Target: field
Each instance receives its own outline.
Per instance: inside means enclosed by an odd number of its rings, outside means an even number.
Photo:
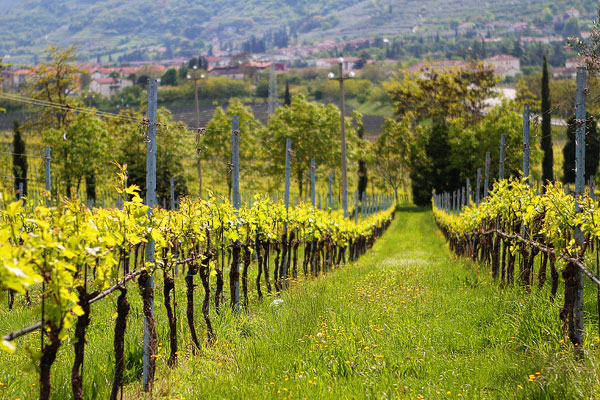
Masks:
[[[158,324],[159,344],[157,378],[153,398],[529,398],[596,398],[600,384],[594,371],[598,363],[597,316],[586,320],[586,359],[578,362],[572,357],[572,347],[564,342],[557,316],[558,299],[553,304],[543,292],[525,295],[522,288],[501,289],[484,270],[470,262],[451,256],[440,233],[436,230],[430,211],[408,206],[400,209],[392,226],[367,254],[356,263],[314,280],[301,282],[278,298],[268,298],[260,304],[253,301],[248,312],[236,317],[225,311],[213,320],[217,341],[212,345],[204,341],[201,352],[193,357],[181,306],[178,323],[182,340],[178,367],[172,369],[166,366],[168,328]],[[112,334],[115,306],[114,299],[93,305],[84,370],[84,392],[88,398],[106,398],[110,391]],[[12,355],[0,353],[0,383],[3,398],[31,398],[37,395],[37,374],[23,353]],[[140,398],[142,317],[139,296],[132,295],[132,315],[128,323],[126,342],[126,398]],[[52,376],[54,398],[70,398],[70,374],[72,348],[66,343],[60,351]],[[27,325],[36,311],[20,308],[8,317],[3,309],[1,331],[6,332]],[[39,336],[35,334],[17,342],[19,346],[38,343]],[[157,318],[164,321],[164,307],[156,305]],[[177,299],[184,303],[181,286],[178,280]],[[157,305],[163,301],[158,294]],[[198,335],[205,337],[201,327]],[[587,298],[595,294],[590,289]]]

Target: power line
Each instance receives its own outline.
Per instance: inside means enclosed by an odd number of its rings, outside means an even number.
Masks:
[[[110,118],[134,122],[141,123],[144,121],[133,117],[111,113],[94,109],[85,108],[72,105],[52,102],[38,99],[30,98],[20,95],[3,92],[0,92],[0,97],[8,100],[20,102],[28,104],[57,109],[63,111],[74,111]]]

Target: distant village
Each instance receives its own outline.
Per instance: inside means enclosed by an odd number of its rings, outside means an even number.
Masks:
[[[243,80],[255,76],[261,72],[271,70],[276,73],[284,73],[292,69],[309,68],[327,70],[337,67],[339,57],[320,58],[316,56],[324,53],[337,54],[348,48],[367,48],[381,38],[365,37],[342,41],[330,40],[308,45],[300,44],[282,48],[273,48],[267,53],[252,53],[235,51],[228,48],[222,48],[219,38],[215,36],[211,41],[210,50],[201,53],[204,68],[210,76],[226,77],[233,80]],[[87,75],[86,82],[80,82],[81,88],[108,98],[126,88],[135,84],[137,80],[151,73],[155,76],[159,76],[172,68],[178,69],[189,61],[186,57],[173,59],[149,61],[128,61],[121,66],[86,63],[78,66]],[[456,35],[467,35],[480,38],[483,43],[498,42],[508,35],[516,36],[522,45],[534,42],[547,44],[560,43],[566,46],[565,37],[545,35],[543,31],[529,22],[501,23],[490,23],[480,26],[467,22],[454,27]],[[485,65],[493,70],[496,75],[502,78],[514,77],[522,73],[520,58],[507,54],[498,54],[482,60]],[[6,91],[17,91],[35,71],[35,67],[12,67],[0,72],[3,78],[2,89]],[[359,71],[366,64],[377,64],[386,69],[394,69],[398,64],[398,60],[392,59],[377,60],[358,57],[343,57],[343,67],[345,71]],[[410,71],[414,73],[426,69],[443,69],[468,66],[469,60],[425,60],[410,66]],[[577,67],[582,62],[577,58],[568,58],[563,66],[550,68],[555,79],[575,77]],[[564,13],[554,17],[554,22],[580,17],[580,12],[576,9],[568,9]],[[584,39],[590,36],[590,32],[581,32],[580,37]]]

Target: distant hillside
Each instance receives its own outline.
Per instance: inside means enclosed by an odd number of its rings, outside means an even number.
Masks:
[[[88,59],[102,56],[104,60],[135,51],[145,56],[157,53],[164,55],[193,55],[208,47],[216,34],[222,46],[236,46],[251,35],[261,35],[269,30],[277,30],[285,27],[295,41],[350,38],[360,36],[389,35],[413,31],[427,33],[443,32],[450,33],[450,25],[467,21],[480,22],[504,21],[509,22],[530,21],[541,15],[543,9],[547,7],[554,13],[561,13],[570,8],[577,8],[584,15],[593,15],[598,4],[593,0],[515,0],[509,1],[453,0],[253,0],[56,0],[0,0],[0,56],[10,54],[14,63],[29,61],[48,44],[79,44],[81,56]]]

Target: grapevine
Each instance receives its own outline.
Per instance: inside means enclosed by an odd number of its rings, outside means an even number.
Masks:
[[[122,209],[90,209],[77,199],[62,199],[57,207],[25,207],[23,201],[9,202],[0,214],[0,290],[25,294],[34,288],[41,289],[42,314],[37,325],[6,335],[1,345],[2,350],[13,352],[18,350],[12,341],[22,335],[41,328],[42,344],[40,353],[33,356],[40,367],[41,398],[50,398],[50,370],[61,345],[68,336],[74,334],[73,394],[75,398],[82,398],[83,364],[86,330],[93,314],[90,305],[117,290],[121,293],[118,299],[114,343],[116,365],[111,398],[115,398],[122,385],[124,334],[129,307],[126,297],[128,283],[136,277],[144,300],[144,313],[150,322],[150,331],[154,333],[150,349],[156,348],[154,321],[150,314],[149,301],[154,295],[154,288],[148,284],[151,276],[158,275],[164,280],[163,297],[170,334],[168,366],[177,365],[177,338],[176,303],[174,295],[176,273],[180,269],[184,273],[187,290],[187,321],[196,351],[201,347],[194,319],[194,277],[199,274],[204,295],[201,303],[208,343],[212,343],[215,337],[209,311],[211,302],[210,279],[216,276],[217,280],[214,302],[217,312],[224,306],[224,271],[229,268],[230,292],[241,286],[241,308],[249,307],[249,267],[255,258],[258,264],[256,287],[259,300],[263,297],[260,277],[264,277],[268,293],[272,292],[269,266],[274,251],[273,282],[276,294],[298,279],[297,263],[299,246],[304,245],[304,272],[306,276],[317,276],[343,263],[348,252],[352,261],[366,251],[388,226],[395,213],[391,207],[356,223],[344,218],[340,211],[318,209],[303,202],[287,211],[283,204],[258,194],[249,207],[237,210],[226,200],[210,196],[208,200],[182,199],[178,210],[154,209],[150,218],[136,186],[127,187],[125,169],[120,167],[118,192],[124,200]],[[151,239],[155,242],[156,257],[154,263],[143,262],[145,246]],[[242,265],[241,285],[237,265]],[[236,306],[231,295],[231,307]]]
[[[504,285],[513,285],[515,280],[515,264],[519,267],[518,278],[528,292],[535,278],[534,269],[536,257],[540,255],[539,269],[537,277],[539,288],[543,287],[546,281],[548,262],[551,270],[551,294],[554,299],[559,286],[557,262],[565,264],[562,274],[565,284],[564,304],[560,311],[564,331],[576,348],[582,346],[574,333],[574,307],[575,275],[579,270],[599,286],[600,280],[586,265],[587,250],[597,244],[600,237],[600,204],[587,193],[576,200],[571,194],[565,193],[565,189],[560,183],[549,183],[541,195],[523,179],[498,180],[488,197],[478,205],[473,203],[458,213],[452,212],[434,201],[433,213],[436,222],[456,254],[470,257],[474,260],[490,265],[494,278],[500,278]],[[581,229],[585,238],[582,247],[575,240],[576,229]]]

